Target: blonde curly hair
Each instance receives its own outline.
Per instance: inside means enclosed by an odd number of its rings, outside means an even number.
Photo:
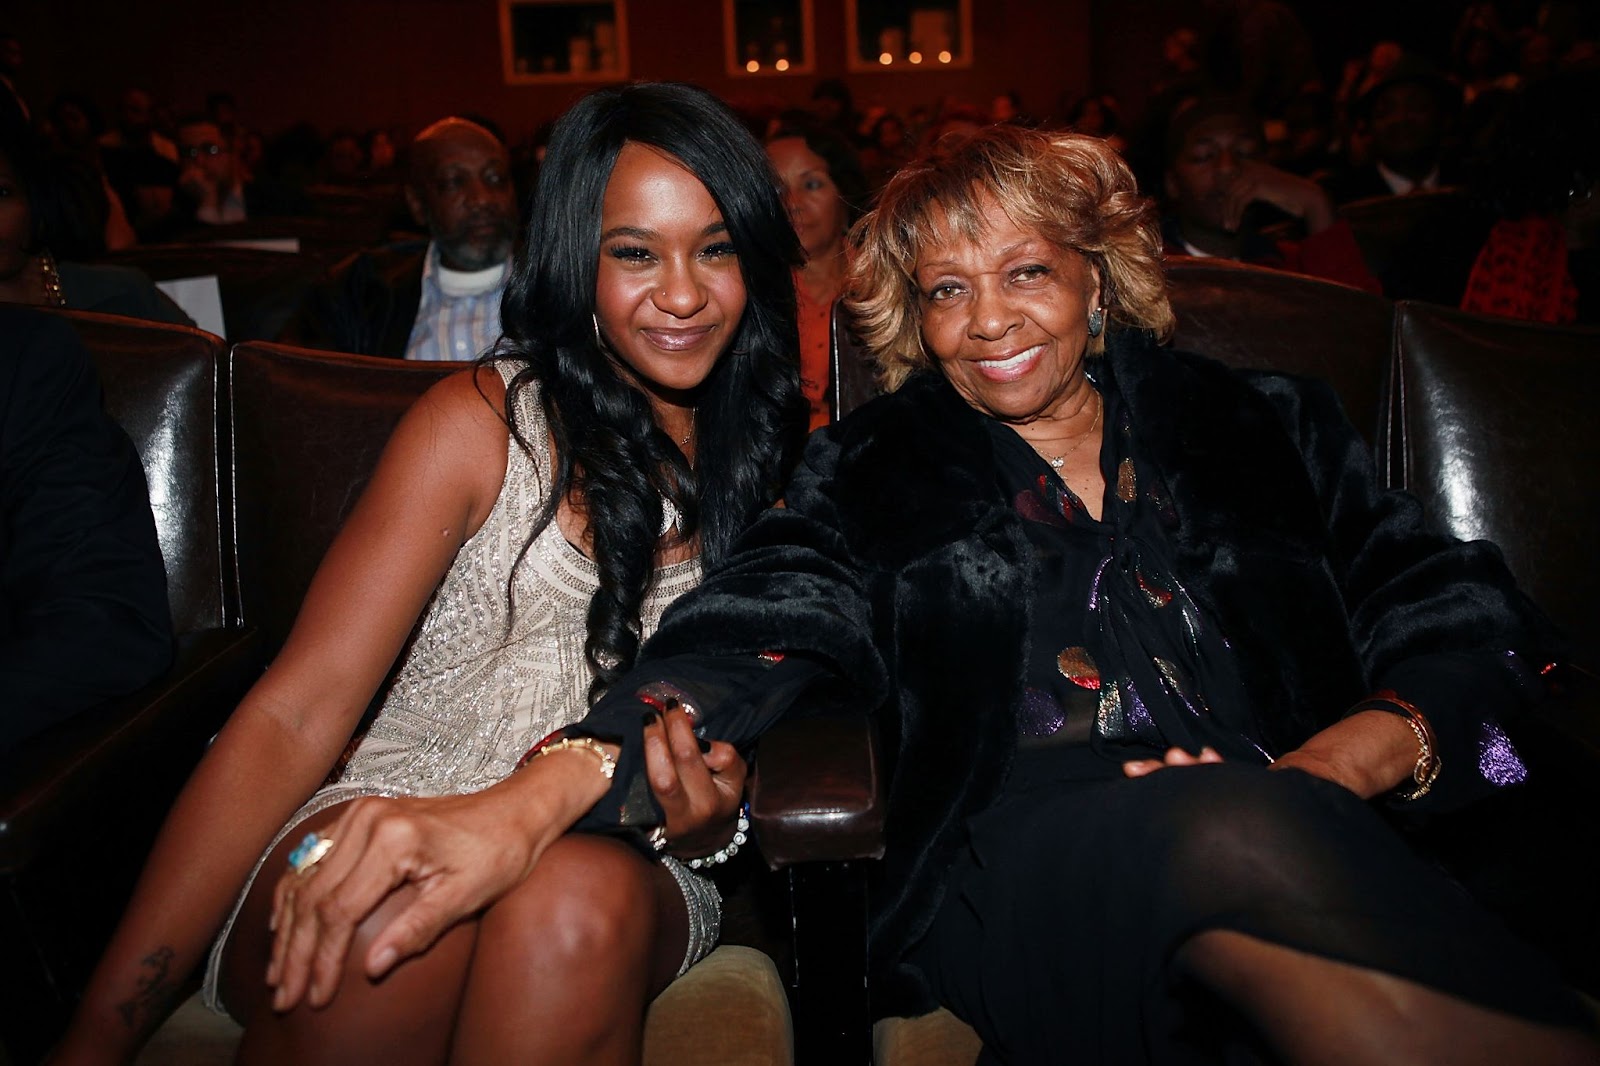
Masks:
[[[920,252],[948,227],[969,240],[978,240],[987,227],[980,200],[991,196],[1014,224],[1079,255],[1097,269],[1101,282],[1101,301],[1111,325],[1151,330],[1162,341],[1172,333],[1173,317],[1166,293],[1159,226],[1152,203],[1139,194],[1131,170],[1104,141],[1088,136],[995,124],[950,149],[908,164],[889,181],[875,207],[851,231],[856,251],[845,286],[845,301],[862,340],[877,361],[880,382],[892,392],[913,372],[933,364],[921,338],[921,294],[913,276]],[[1089,341],[1092,353],[1104,350],[1104,334]]]

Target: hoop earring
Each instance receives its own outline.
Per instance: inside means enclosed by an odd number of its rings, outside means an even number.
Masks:
[[[591,311],[591,319],[595,341],[598,350],[603,353],[607,350],[598,323],[597,313]]]
[[[1097,307],[1088,316],[1087,328],[1089,337],[1096,338],[1100,336],[1105,326],[1105,313],[1103,308]]]

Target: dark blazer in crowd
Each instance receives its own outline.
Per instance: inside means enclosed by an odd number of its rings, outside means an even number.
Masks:
[[[327,282],[312,291],[283,339],[290,342],[323,349],[367,355],[404,358],[421,299],[422,279],[428,247],[427,241],[411,241],[357,253],[334,267]]]
[[[142,467],[130,439],[103,410],[101,387],[88,353],[68,323],[43,311],[0,305],[0,751],[100,702],[133,691],[158,676],[170,663],[173,642],[163,566]]]
[[[116,265],[58,262],[57,267],[68,308],[189,326],[196,324],[140,270]]]

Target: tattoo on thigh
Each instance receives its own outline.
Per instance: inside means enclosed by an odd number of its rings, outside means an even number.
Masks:
[[[137,991],[133,997],[119,1004],[117,1009],[125,1025],[130,1028],[141,1027],[158,1018],[177,990],[178,984],[171,972],[171,964],[176,952],[168,946],[161,946],[141,960],[141,974],[136,981]]]

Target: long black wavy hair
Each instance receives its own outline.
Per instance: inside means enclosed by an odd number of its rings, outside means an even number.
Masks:
[[[795,294],[790,271],[803,257],[765,153],[731,111],[708,92],[687,84],[653,83],[603,89],[581,99],[555,125],[531,204],[528,235],[502,299],[503,341],[486,359],[513,357],[528,361],[507,387],[506,414],[515,443],[530,450],[516,416],[518,394],[537,380],[557,451],[555,481],[522,554],[570,492],[582,497],[599,581],[587,618],[586,658],[593,671],[592,700],[633,665],[640,643],[640,606],[652,577],[665,497],[680,511],[684,537],[699,535],[703,566],[715,566],[756,513],[776,500],[804,439],[807,407],[799,383]],[[700,388],[695,418],[698,463],[692,469],[677,445],[655,423],[647,396],[624,380],[597,341],[594,319],[603,196],[619,151],[628,142],[654,147],[678,160],[704,184],[722,214],[746,286],[746,307],[729,347]]]

